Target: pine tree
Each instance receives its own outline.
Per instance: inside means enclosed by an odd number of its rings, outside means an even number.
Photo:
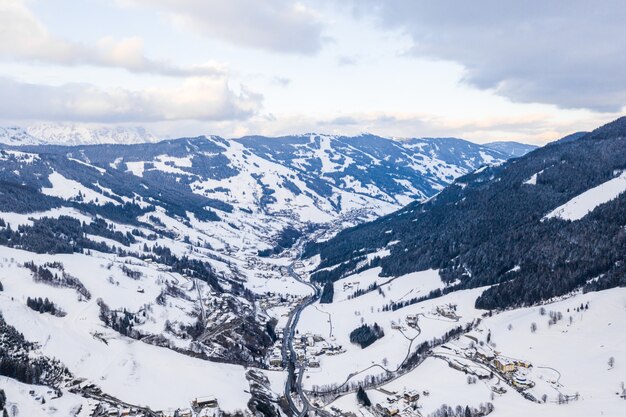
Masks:
[[[364,406],[368,406],[367,407],[371,406],[371,402],[362,386],[359,386],[357,393],[357,398],[358,402]]]

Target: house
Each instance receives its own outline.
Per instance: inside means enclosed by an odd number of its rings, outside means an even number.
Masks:
[[[199,409],[207,407],[211,407],[213,408],[218,406],[218,404],[217,400],[214,396],[210,395],[211,396],[197,397],[196,397],[192,403],[193,407]]]
[[[515,365],[519,367],[528,368],[532,367],[532,365],[530,362],[522,360],[515,360]]]
[[[279,356],[272,356],[269,361],[270,365],[276,367],[282,367],[282,358]]]
[[[403,324],[399,323],[392,322],[391,327],[391,328],[396,330],[400,330],[402,329],[402,325]]]
[[[319,360],[315,359],[310,359],[308,362],[308,366],[312,368],[318,368],[320,367],[320,363]]]
[[[493,361],[494,365],[499,372],[505,373],[512,372],[516,370],[516,366],[514,362],[513,361],[503,357],[498,357]]]
[[[178,416],[181,417],[193,417],[193,413],[192,413],[191,409],[187,408],[185,409],[179,409],[178,412]]]
[[[412,327],[416,327],[418,322],[418,316],[416,315],[410,314],[412,315],[407,315],[406,318],[407,325],[411,326]]]
[[[419,398],[419,393],[415,390],[405,391],[403,398],[404,396],[404,400],[408,403],[411,403],[416,402]]]

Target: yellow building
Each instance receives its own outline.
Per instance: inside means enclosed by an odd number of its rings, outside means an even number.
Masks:
[[[494,360],[494,364],[496,368],[499,371],[504,373],[511,372],[515,371],[516,367],[515,363],[512,361],[508,359],[500,357],[499,357]]]

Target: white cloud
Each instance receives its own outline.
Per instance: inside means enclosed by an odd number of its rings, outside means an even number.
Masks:
[[[137,37],[116,40],[110,37],[105,37],[94,45],[89,45],[65,40],[50,34],[46,28],[20,0],[0,0],[0,57],[10,60],[33,62],[68,66],[85,65],[122,68],[135,73],[150,73],[171,76],[217,76],[225,74],[225,69],[216,64],[209,64],[192,67],[181,67],[168,62],[152,60],[146,57],[143,51],[144,47],[143,40]]]
[[[117,0],[118,4],[150,6],[162,11],[179,27],[192,30],[207,36],[243,46],[285,53],[312,54],[320,50],[324,41],[321,19],[314,11],[297,2],[290,0],[261,1],[257,0]]]
[[[131,90],[119,88],[107,90],[88,84],[67,84],[56,86],[23,83],[6,78],[0,78],[0,89],[4,98],[0,101],[0,116],[6,120],[42,120],[96,122],[113,123],[188,120],[210,121],[241,120],[248,118],[257,112],[260,108],[262,97],[243,88],[236,94],[224,79],[192,78],[186,80],[179,86],[172,88],[151,88],[143,90]]]
[[[527,1],[517,2],[493,0],[460,1],[390,0],[382,2],[371,0],[357,0],[352,2],[357,13],[375,17],[383,27],[404,30],[414,41],[413,54],[424,57],[458,62],[466,68],[465,81],[478,88],[492,90],[515,101],[549,103],[565,108],[585,108],[603,111],[618,111],[626,104],[626,79],[623,75],[623,69],[626,65],[626,3],[621,0],[602,0],[591,2],[585,0],[555,1]]]

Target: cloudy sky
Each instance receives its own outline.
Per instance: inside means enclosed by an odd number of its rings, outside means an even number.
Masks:
[[[355,134],[365,131],[390,136],[457,136],[480,142],[492,140],[519,140],[540,144],[574,131],[590,129],[622,114],[626,100],[626,4],[621,0],[518,1],[322,0],[313,1],[265,0],[0,0],[0,122],[4,125],[26,125],[41,122],[61,122],[144,126],[161,137],[212,134],[232,137],[255,133],[272,135],[309,132]]]

